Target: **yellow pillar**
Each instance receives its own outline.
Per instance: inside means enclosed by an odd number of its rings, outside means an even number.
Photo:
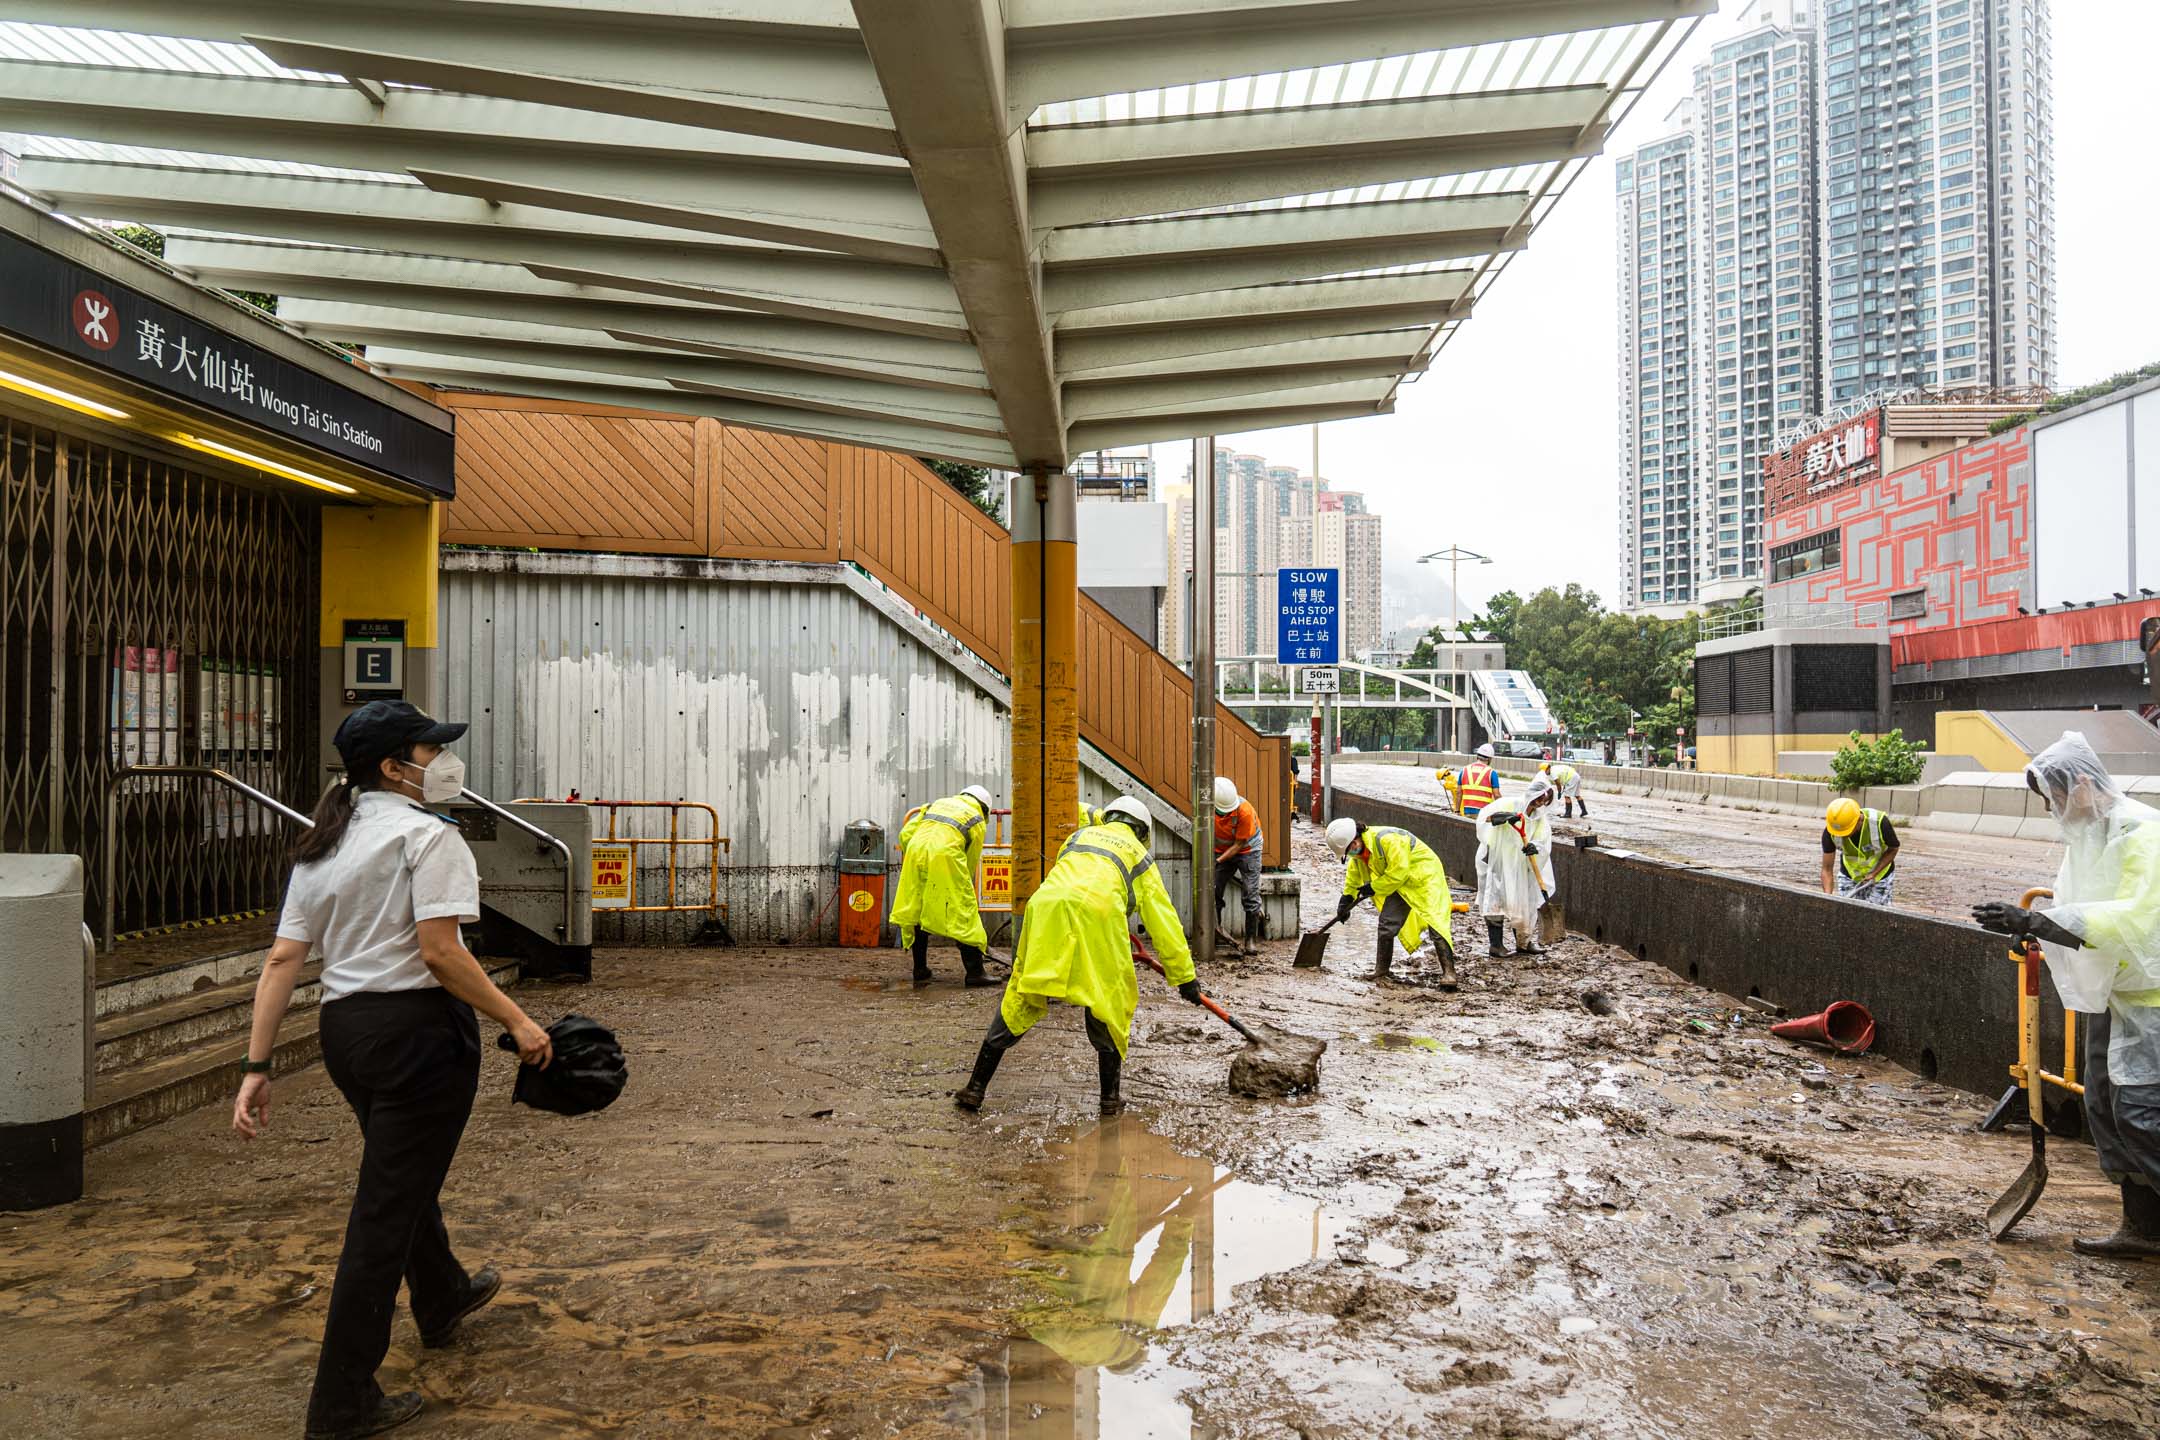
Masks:
[[[403,696],[427,711],[436,712],[435,675],[438,618],[440,505],[429,503],[412,505],[326,506],[322,511],[322,567],[320,593],[320,750],[326,770],[341,768],[330,738],[354,705],[347,703],[344,685],[344,645],[348,620],[402,620],[404,627]]]
[[[1013,811],[1014,903],[1018,912],[1039,883],[1074,824],[1079,801],[1077,700],[1078,608],[1075,484],[1064,471],[1034,466],[1017,477],[1012,486],[1013,618],[1014,649],[1011,807]]]

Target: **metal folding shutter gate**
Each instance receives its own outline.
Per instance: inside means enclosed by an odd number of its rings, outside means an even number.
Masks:
[[[102,831],[108,784],[117,765],[132,763],[215,764],[304,810],[315,799],[320,527],[317,502],[297,491],[250,488],[0,415],[0,802],[0,850],[82,855],[89,916],[101,913]],[[288,830],[274,818],[201,780],[137,779],[121,807],[117,921],[123,932],[268,908],[278,902]]]

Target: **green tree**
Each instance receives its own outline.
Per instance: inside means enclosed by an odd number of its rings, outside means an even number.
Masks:
[[[110,233],[132,246],[163,259],[165,252],[165,237],[160,232],[139,224],[127,224],[112,228]],[[229,290],[223,292],[272,315],[277,313],[277,297],[266,293]]]
[[[993,472],[987,467],[956,461],[919,457],[919,462],[936,474],[984,513],[1003,525],[1003,496],[998,486],[993,483]]]

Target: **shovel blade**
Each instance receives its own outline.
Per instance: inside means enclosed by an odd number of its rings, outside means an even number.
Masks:
[[[1564,914],[1557,901],[1548,901],[1538,912],[1536,929],[1539,943],[1548,947],[1559,944],[1568,937]]]
[[[2048,1176],[2045,1148],[2045,1131],[2035,1126],[2033,1133],[2033,1151],[2029,1164],[2009,1188],[1988,1207],[1985,1218],[1990,1238],[1999,1242],[2029,1213],[2045,1188]]]
[[[1293,962],[1294,968],[1317,968],[1321,966],[1329,940],[1328,932],[1324,929],[1302,935]]]

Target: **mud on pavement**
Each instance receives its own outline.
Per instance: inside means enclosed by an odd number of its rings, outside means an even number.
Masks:
[[[509,1060],[490,1051],[481,1100],[444,1200],[453,1239],[468,1261],[497,1260],[506,1288],[447,1351],[424,1351],[401,1315],[383,1378],[441,1401],[409,1433],[466,1436],[1588,1436],[2134,1437],[2160,1433],[2160,1273],[2072,1255],[2068,1238],[2112,1225],[2116,1203],[2082,1147],[2065,1145],[2044,1199],[2006,1246],[1985,1241],[1979,1215],[2025,1161],[2023,1137],[1972,1133],[1984,1103],[1878,1061],[1822,1058],[1769,1038],[1765,1019],[1625,955],[1572,938],[1544,957],[1484,960],[1481,928],[1461,923],[1463,990],[1444,995],[1417,964],[1400,984],[1372,985],[1370,907],[1337,929],[1325,971],[1292,972],[1290,940],[1203,978],[1239,1017],[1327,1039],[1320,1090],[1285,1102],[1233,1098],[1223,1080],[1237,1038],[1146,976],[1120,1121],[1095,1120],[1093,1057],[1073,1016],[1058,1011],[1006,1058],[979,1118],[950,1107],[998,992],[961,990],[951,952],[932,952],[938,983],[915,991],[899,951],[608,952],[584,989],[523,989],[541,1019],[574,1007],[618,1028],[631,1055],[631,1088],[612,1110],[572,1121],[508,1108]],[[245,1148],[206,1110],[94,1152],[88,1202],[0,1221],[0,1434],[178,1439],[297,1433],[358,1146],[351,1123],[318,1070],[277,1081],[271,1137]],[[1340,875],[1299,825],[1309,924],[1331,912]]]

